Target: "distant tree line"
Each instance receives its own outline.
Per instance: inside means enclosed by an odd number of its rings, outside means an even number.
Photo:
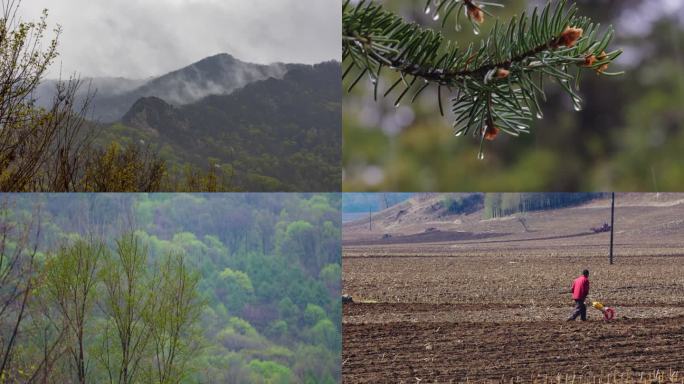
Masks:
[[[477,193],[464,195],[462,194],[446,194],[443,199],[443,204],[448,214],[469,214],[482,209],[484,200],[484,195]]]
[[[603,193],[486,193],[484,200],[484,218],[498,218],[526,212],[560,208],[574,206],[595,199],[602,197]]]

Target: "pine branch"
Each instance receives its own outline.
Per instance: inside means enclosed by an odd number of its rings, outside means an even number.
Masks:
[[[471,132],[480,140],[480,158],[484,158],[482,148],[485,140],[494,140],[500,131],[516,136],[529,132],[529,126],[534,117],[543,118],[539,99],[545,100],[544,80],[556,80],[572,99],[576,110],[581,110],[581,98],[577,93],[581,73],[587,69],[603,75],[620,75],[607,72],[608,65],[620,55],[621,51],[605,52],[615,33],[611,26],[605,34],[599,35],[599,26],[586,17],[577,16],[576,5],[567,6],[567,0],[560,0],[555,7],[549,3],[539,11],[536,7],[530,16],[523,14],[504,25],[496,21],[492,33],[478,44],[471,44],[461,50],[455,42],[445,39],[441,33],[406,21],[379,5],[364,0],[354,6],[347,0],[343,5],[343,61],[347,65],[342,79],[352,78],[347,90],[351,90],[367,74],[374,86],[374,94],[377,100],[379,79],[383,69],[387,68],[400,75],[384,93],[384,97],[396,91],[395,107],[412,91],[414,101],[430,84],[438,86],[438,104],[443,116],[442,88],[447,88],[451,96],[452,111],[455,115],[454,127],[457,137]],[[457,26],[461,13],[465,14],[474,26],[479,26],[485,19],[484,5],[499,5],[494,3],[477,3],[473,0],[429,0],[425,8],[426,13],[434,13],[433,20],[441,18],[443,24],[455,12]]]

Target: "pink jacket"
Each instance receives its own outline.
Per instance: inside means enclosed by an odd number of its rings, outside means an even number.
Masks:
[[[583,275],[573,281],[571,291],[573,296],[573,300],[585,300],[589,293],[589,279]]]

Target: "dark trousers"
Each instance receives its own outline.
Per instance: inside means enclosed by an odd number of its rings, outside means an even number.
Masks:
[[[582,321],[586,321],[587,319],[586,315],[587,311],[587,308],[585,303],[584,300],[575,300],[575,307],[571,315],[568,319],[570,321],[574,320],[579,316]]]

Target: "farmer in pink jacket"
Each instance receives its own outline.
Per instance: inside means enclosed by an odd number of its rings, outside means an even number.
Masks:
[[[575,302],[575,307],[573,312],[567,321],[573,321],[579,316],[582,321],[586,321],[586,314],[587,310],[586,306],[585,301],[589,293],[589,287],[590,285],[588,277],[589,275],[589,271],[585,269],[580,277],[574,280],[572,284],[571,291],[573,298]]]

